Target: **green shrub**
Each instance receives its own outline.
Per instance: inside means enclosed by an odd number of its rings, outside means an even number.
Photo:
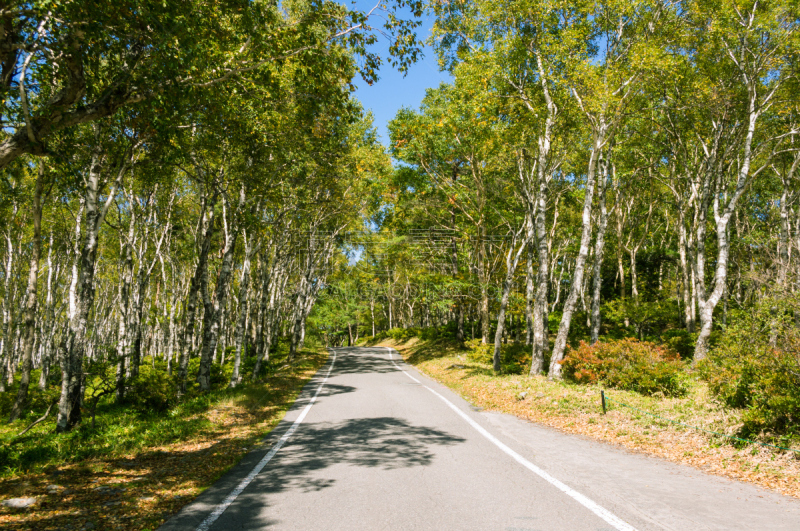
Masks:
[[[699,366],[703,378],[708,382],[711,392],[725,405],[737,408],[745,408],[743,432],[748,433],[758,433],[767,430],[783,433],[800,432],[800,328],[795,319],[800,313],[800,295],[766,298],[749,311],[737,313],[707,358]]]
[[[603,305],[604,320],[611,329],[626,330],[633,333],[641,340],[658,337],[660,332],[682,321],[677,299],[660,299],[652,301],[636,300],[627,298],[613,300]],[[626,321],[629,325],[625,325]]]
[[[467,341],[465,344],[470,351],[467,355],[470,360],[482,363],[491,364],[493,360],[493,344],[481,344],[481,340],[478,338]]]
[[[425,340],[432,340],[436,339],[440,337],[440,333],[438,327],[429,327],[421,329],[419,335],[420,339]]]
[[[178,370],[176,366],[172,376],[168,375],[166,371],[166,363],[158,358],[155,363],[156,367],[152,366],[152,360],[149,356],[142,359],[137,377],[127,382],[128,389],[125,396],[125,401],[135,411],[142,413],[154,412],[158,413],[166,411],[178,403]],[[217,363],[212,363],[210,370],[210,382],[212,389],[221,389],[228,385],[233,369],[234,358],[228,355],[224,367]],[[190,395],[196,392],[194,388],[201,359],[197,357],[189,360],[187,379]],[[252,373],[253,358],[244,358],[239,374]],[[107,370],[109,377],[114,375],[115,367],[112,363]]]
[[[508,374],[521,374],[529,367],[531,358],[531,347],[527,346],[523,343],[509,343],[501,345],[500,355],[501,357],[501,372]],[[470,360],[490,365],[493,365],[494,343],[482,344],[480,339],[474,339],[466,342],[469,352],[467,355]]]
[[[667,396],[683,396],[687,390],[684,366],[677,353],[663,346],[630,338],[599,342],[593,345],[583,342],[576,348],[571,348],[561,362],[565,378],[574,382],[584,384],[602,383],[613,388],[634,391],[647,395],[660,392]]]
[[[387,336],[391,338],[396,341],[404,342],[409,340],[415,337],[419,337],[421,332],[419,328],[411,327],[409,328],[395,328],[391,329],[386,332]]]
[[[126,394],[126,402],[136,411],[142,413],[154,412],[158,413],[166,411],[176,404],[177,396],[177,390],[176,379],[168,375],[163,371],[146,364],[141,364],[138,377],[129,381],[129,388]]]
[[[672,329],[664,332],[661,337],[662,341],[671,349],[678,353],[682,359],[691,359],[694,354],[694,349],[697,338],[697,333],[691,333],[686,330],[680,329]]]

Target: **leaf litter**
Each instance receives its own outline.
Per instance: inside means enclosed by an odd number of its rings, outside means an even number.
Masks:
[[[187,420],[203,420],[207,422],[206,428],[186,438],[169,444],[147,448],[136,453],[112,453],[102,458],[66,463],[36,472],[19,474],[0,479],[0,501],[20,497],[35,497],[37,503],[26,509],[11,509],[0,506],[0,530],[126,530],[137,531],[154,530],[213,483],[259,443],[278,424],[305,384],[327,360],[326,352],[313,353],[293,371],[284,371],[268,379],[266,383],[241,385],[233,396],[224,397],[205,411]]]

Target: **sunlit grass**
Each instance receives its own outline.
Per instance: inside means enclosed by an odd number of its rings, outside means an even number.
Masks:
[[[15,436],[43,412],[54,390],[34,397],[32,412],[14,423],[0,425],[0,498],[31,496],[37,498],[37,504],[32,510],[17,513],[0,508],[0,528],[27,529],[61,529],[67,527],[78,529],[90,522],[97,529],[153,529],[210,485],[261,441],[265,434],[277,425],[304,385],[327,359],[325,351],[305,351],[292,369],[273,374],[261,383],[244,382],[235,389],[222,388],[203,394],[194,394],[162,413],[138,413],[127,407],[113,404],[110,397],[98,407],[95,429],[87,415],[79,428],[67,434],[54,434],[54,415],[21,437]],[[124,485],[125,491],[109,497],[96,489],[102,486]],[[48,484],[66,488],[60,493],[48,492]]]

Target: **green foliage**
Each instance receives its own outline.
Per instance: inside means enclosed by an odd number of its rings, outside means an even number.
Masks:
[[[407,328],[394,328],[387,331],[383,331],[376,333],[376,335],[370,338],[373,341],[380,341],[389,338],[399,342],[405,342],[416,337],[425,340],[432,340],[450,336],[451,334],[447,327],[428,327],[424,328],[412,327]]]
[[[22,414],[19,422],[24,423],[30,423],[42,416],[48,406],[58,400],[60,391],[60,386],[50,386],[44,390],[40,390],[36,384],[40,375],[40,370],[36,369],[31,371],[31,384],[29,388],[29,407]],[[0,420],[6,420],[16,397],[20,379],[16,379],[12,385],[8,386],[6,393],[0,393]],[[54,410],[58,406],[54,406]]]
[[[142,414],[153,413],[162,413],[168,410],[176,404],[178,391],[177,378],[169,375],[159,368],[154,369],[151,365],[142,364],[139,370],[139,375],[129,383],[129,388],[126,394],[126,402],[136,411]],[[219,366],[215,365],[212,368],[212,373]]]
[[[228,384],[232,369],[232,359],[229,358],[225,361],[228,362],[224,368],[217,363],[213,363],[210,368],[210,383],[212,389],[218,389],[224,387]],[[196,377],[199,369],[200,361],[199,357],[190,359],[188,369],[189,381],[195,382]]]
[[[681,396],[686,393],[687,385],[684,365],[677,354],[666,347],[632,338],[599,342],[592,346],[582,341],[578,348],[570,349],[562,362],[563,372],[566,379],[583,384],[594,384],[601,383],[614,388],[633,391],[648,395],[660,392],[667,396]]]
[[[682,359],[691,359],[694,354],[694,349],[697,338],[697,333],[691,333],[683,329],[670,329],[661,334],[661,338],[665,345],[679,354]]]
[[[420,328],[411,327],[409,328],[395,328],[391,329],[386,332],[387,336],[388,337],[396,341],[404,342],[409,340],[420,335]]]
[[[221,426],[212,424],[206,413],[218,406],[243,405],[253,412],[274,411],[276,421],[291,404],[307,379],[301,372],[323,365],[325,357],[320,355],[301,356],[294,370],[272,380],[269,386],[246,380],[234,389],[228,388],[213,389],[207,393],[189,392],[178,401],[171,396],[172,405],[162,410],[143,413],[127,405],[115,405],[113,395],[103,396],[98,407],[96,427],[86,418],[77,429],[64,433],[55,433],[52,410],[49,419],[22,436],[16,435],[28,424],[43,414],[49,404],[58,396],[59,387],[52,387],[43,392],[33,388],[31,394],[31,411],[23,418],[10,425],[0,425],[0,478],[37,470],[52,465],[60,466],[88,459],[121,458],[133,453],[140,453],[178,441],[186,441],[194,437],[206,437],[211,430],[218,430]],[[146,356],[128,398],[138,404],[148,402],[160,407],[159,397],[165,386],[174,385],[165,377],[165,366],[157,361],[155,370],[152,366],[152,360]],[[11,405],[5,394],[0,394],[0,413],[6,416]],[[146,388],[150,384],[158,385],[158,389]]]
[[[501,355],[501,369],[504,374],[521,374],[529,367],[531,359],[531,347],[527,346],[523,343],[512,343],[501,345],[500,357]],[[492,365],[493,361],[494,343],[481,344],[480,339],[474,339],[465,343],[469,350],[468,358],[477,362]]]
[[[456,330],[455,323],[449,323],[449,325],[429,327],[419,329],[418,337],[423,340],[432,340],[444,338],[455,339],[456,335]]]
[[[627,319],[633,331],[639,339],[644,339],[649,336],[656,336],[659,332],[676,323],[681,323],[681,318],[679,308],[676,299],[663,299],[651,301],[636,301],[628,298],[612,300],[603,306],[604,316],[608,323],[620,328],[626,328],[624,324]]]
[[[703,378],[707,381],[712,392],[722,403],[730,407],[745,408],[743,431],[748,434],[771,430],[777,433],[797,433],[800,420],[800,327],[797,322],[800,311],[800,294],[791,296],[766,298],[749,311],[739,312],[723,334],[718,344],[699,365]]]

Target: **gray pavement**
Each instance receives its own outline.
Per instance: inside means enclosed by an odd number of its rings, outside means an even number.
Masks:
[[[261,447],[248,454],[243,461],[159,529],[163,531],[265,529],[312,530],[616,530],[800,530],[800,501],[755,486],[709,475],[697,470],[546,428],[508,415],[480,412],[443,386],[418,373],[388,348],[337,348],[335,362],[325,382],[332,360],[306,387],[297,402]],[[208,516],[223,503],[228,506],[212,523]],[[280,440],[284,443],[277,452],[268,453]],[[250,473],[252,482],[242,482]]]

